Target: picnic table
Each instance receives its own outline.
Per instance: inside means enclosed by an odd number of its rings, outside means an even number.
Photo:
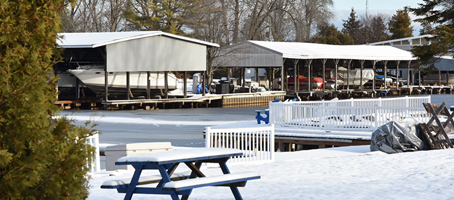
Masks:
[[[120,193],[126,193],[124,200],[130,200],[134,194],[153,194],[170,195],[173,200],[180,199],[178,195],[182,195],[182,199],[188,199],[193,189],[208,186],[229,186],[236,200],[243,199],[237,187],[244,187],[247,181],[261,178],[255,173],[237,173],[231,174],[226,163],[231,157],[243,155],[241,151],[232,149],[210,148],[195,148],[193,149],[179,149],[171,151],[160,152],[122,157],[117,160],[116,165],[132,165],[135,169],[134,173],[130,181],[126,180],[112,180],[104,182],[101,188],[115,188]],[[200,168],[203,163],[218,163],[223,174],[219,176],[206,177]],[[142,170],[158,170],[160,175],[148,177],[141,177]],[[178,166],[183,163],[191,170],[190,173],[174,173]],[[138,187],[139,185],[153,183],[159,182],[155,187],[146,186]]]

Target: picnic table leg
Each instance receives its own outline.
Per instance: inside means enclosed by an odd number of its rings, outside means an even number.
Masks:
[[[158,168],[161,175],[162,179],[158,185],[158,187],[162,189],[162,186],[166,183],[171,181],[170,176],[169,174],[173,174],[174,171],[178,165],[178,164],[171,166],[168,172],[163,166],[159,166],[159,168]],[[178,194],[174,191],[170,193],[172,200],[180,200]]]
[[[190,162],[185,162],[185,163],[192,171],[192,172],[189,178],[201,177],[205,177],[205,176],[200,170],[200,168],[202,164],[202,162],[195,162],[195,164],[193,164]],[[189,196],[190,195],[183,195],[181,199],[182,200],[188,200]],[[190,194],[192,191],[192,190],[188,193]]]
[[[238,187],[230,186],[230,188],[236,200],[241,200],[243,199],[238,189]],[[230,172],[226,164],[227,160],[228,159],[225,159],[220,162],[219,163],[220,167],[224,174],[230,174]]]
[[[128,187],[128,190],[125,196],[124,200],[129,200],[131,199],[135,189],[139,180],[139,178],[141,174],[143,166],[141,165],[137,165],[139,166],[134,166],[135,170],[135,171],[132,178],[130,183]]]

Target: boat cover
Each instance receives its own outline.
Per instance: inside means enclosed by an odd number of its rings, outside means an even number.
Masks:
[[[362,84],[364,84],[373,79],[375,74],[373,70],[366,69],[364,69],[361,75],[361,70],[338,70],[338,78],[343,81],[342,85],[348,85],[346,84],[353,85],[360,85],[362,78]],[[335,77],[335,72],[333,71],[331,71],[331,77]],[[347,82],[348,79],[348,84]]]
[[[400,122],[391,121],[383,125],[376,130],[372,133],[370,149],[373,151],[382,151],[389,154],[394,153],[398,153],[402,152],[422,150],[426,149],[424,143],[418,136],[418,130],[417,121],[413,119],[408,119]]]

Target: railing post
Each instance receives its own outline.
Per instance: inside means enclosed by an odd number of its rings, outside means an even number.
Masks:
[[[373,106],[375,107],[375,128],[378,128],[378,119],[379,121],[378,114],[378,106],[377,105]]]
[[[205,141],[205,145],[207,148],[211,148],[211,127],[206,127],[205,132],[205,137],[206,135]]]
[[[324,114],[325,103],[323,99],[320,105],[319,103],[319,122],[320,122],[319,126],[320,130],[322,130],[324,126],[323,127],[325,115]]]
[[[269,151],[271,152],[271,161],[274,161],[275,159],[275,129],[274,124],[271,124],[270,140],[269,141],[271,147]]]
[[[98,130],[94,136],[94,144],[96,148],[95,153],[95,164],[96,170],[95,168],[96,172],[97,172],[101,171],[100,156],[100,150],[99,146],[100,148],[99,141],[99,133]]]

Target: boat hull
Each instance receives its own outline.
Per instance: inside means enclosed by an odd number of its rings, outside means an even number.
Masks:
[[[103,94],[105,89],[105,71],[98,69],[76,69],[72,70],[69,70],[69,72],[78,78],[85,85],[97,94]],[[127,78],[126,73],[116,72],[109,72],[108,77],[108,85],[109,93],[113,94],[116,93],[121,93],[126,94],[127,82]],[[130,83],[131,92],[134,93],[146,94],[147,84],[147,72],[130,72],[129,85]],[[150,90],[158,90],[165,89],[165,82],[164,73],[160,73],[152,72],[150,75]],[[168,89],[171,90],[177,89],[178,80],[173,73],[168,73]]]

